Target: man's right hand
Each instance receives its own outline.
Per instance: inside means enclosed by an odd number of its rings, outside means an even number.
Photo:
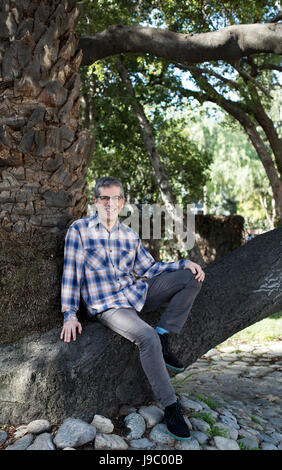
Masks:
[[[72,337],[75,342],[76,338],[76,330],[78,327],[78,331],[80,335],[82,331],[82,327],[79,321],[74,319],[70,319],[65,322],[64,322],[60,338],[61,339],[68,343],[72,340],[71,339]]]

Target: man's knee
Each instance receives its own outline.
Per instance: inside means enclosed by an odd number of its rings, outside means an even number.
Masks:
[[[148,326],[142,328],[138,333],[138,337],[136,339],[136,343],[139,347],[143,347],[154,349],[158,349],[161,345],[158,334],[154,328],[149,325],[146,325]]]
[[[193,272],[189,269],[188,268],[181,270],[182,277],[185,283],[193,282],[195,278],[196,274],[192,273]]]

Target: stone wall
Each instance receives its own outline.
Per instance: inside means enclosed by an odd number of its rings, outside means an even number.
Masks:
[[[217,261],[245,243],[244,236],[244,219],[241,215],[234,214],[227,216],[210,214],[204,215],[196,215],[195,225],[196,235],[196,240],[200,249],[205,262],[208,264],[212,262]]]
[[[197,214],[195,217],[195,239],[201,252],[205,264],[207,265],[220,259],[245,243],[244,234],[244,218],[236,214],[227,216],[208,214],[207,215]],[[143,240],[144,244],[152,254],[156,260],[161,260],[160,249],[162,244],[162,240]],[[171,260],[181,256],[175,248],[175,241],[172,239],[164,242],[166,256]],[[190,258],[190,253],[187,257]]]

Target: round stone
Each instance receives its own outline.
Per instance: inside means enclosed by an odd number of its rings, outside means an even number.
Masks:
[[[240,450],[240,448],[237,442],[234,440],[220,436],[215,436],[214,439],[215,446],[220,450]]]
[[[93,419],[92,423],[91,423],[97,430],[98,431],[104,433],[112,433],[114,429],[114,426],[111,420],[101,415],[96,414]]]
[[[38,419],[40,420],[35,420],[31,422],[27,425],[27,432],[29,433],[38,434],[49,431],[51,430],[51,426],[49,421],[44,419]]]
[[[130,429],[130,431],[126,436],[127,439],[137,439],[141,438],[144,433],[146,429],[146,426],[144,418],[138,413],[131,413],[127,416],[126,416],[124,420],[126,427]]]
[[[144,418],[146,422],[147,428],[151,428],[162,421],[165,412],[156,406],[150,405],[152,406],[145,406],[141,407],[138,411],[140,415]]]
[[[127,444],[122,437],[119,436],[114,434],[109,434],[97,433],[94,446],[96,451],[97,450],[125,450],[129,449]]]
[[[173,437],[168,434],[167,427],[164,423],[160,423],[153,427],[150,433],[150,438],[159,444],[172,444],[176,441]]]
[[[66,447],[73,447],[75,448],[83,445],[95,439],[96,432],[96,428],[90,424],[87,423],[79,419],[71,418],[67,418],[59,429],[54,439],[54,442],[57,448],[62,449]]]

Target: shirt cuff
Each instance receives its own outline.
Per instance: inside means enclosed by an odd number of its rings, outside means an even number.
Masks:
[[[65,322],[71,319],[76,320],[77,320],[77,317],[75,313],[71,312],[64,312],[64,322]]]
[[[187,269],[189,264],[191,264],[191,260],[185,259],[184,262],[185,260],[184,269]]]

